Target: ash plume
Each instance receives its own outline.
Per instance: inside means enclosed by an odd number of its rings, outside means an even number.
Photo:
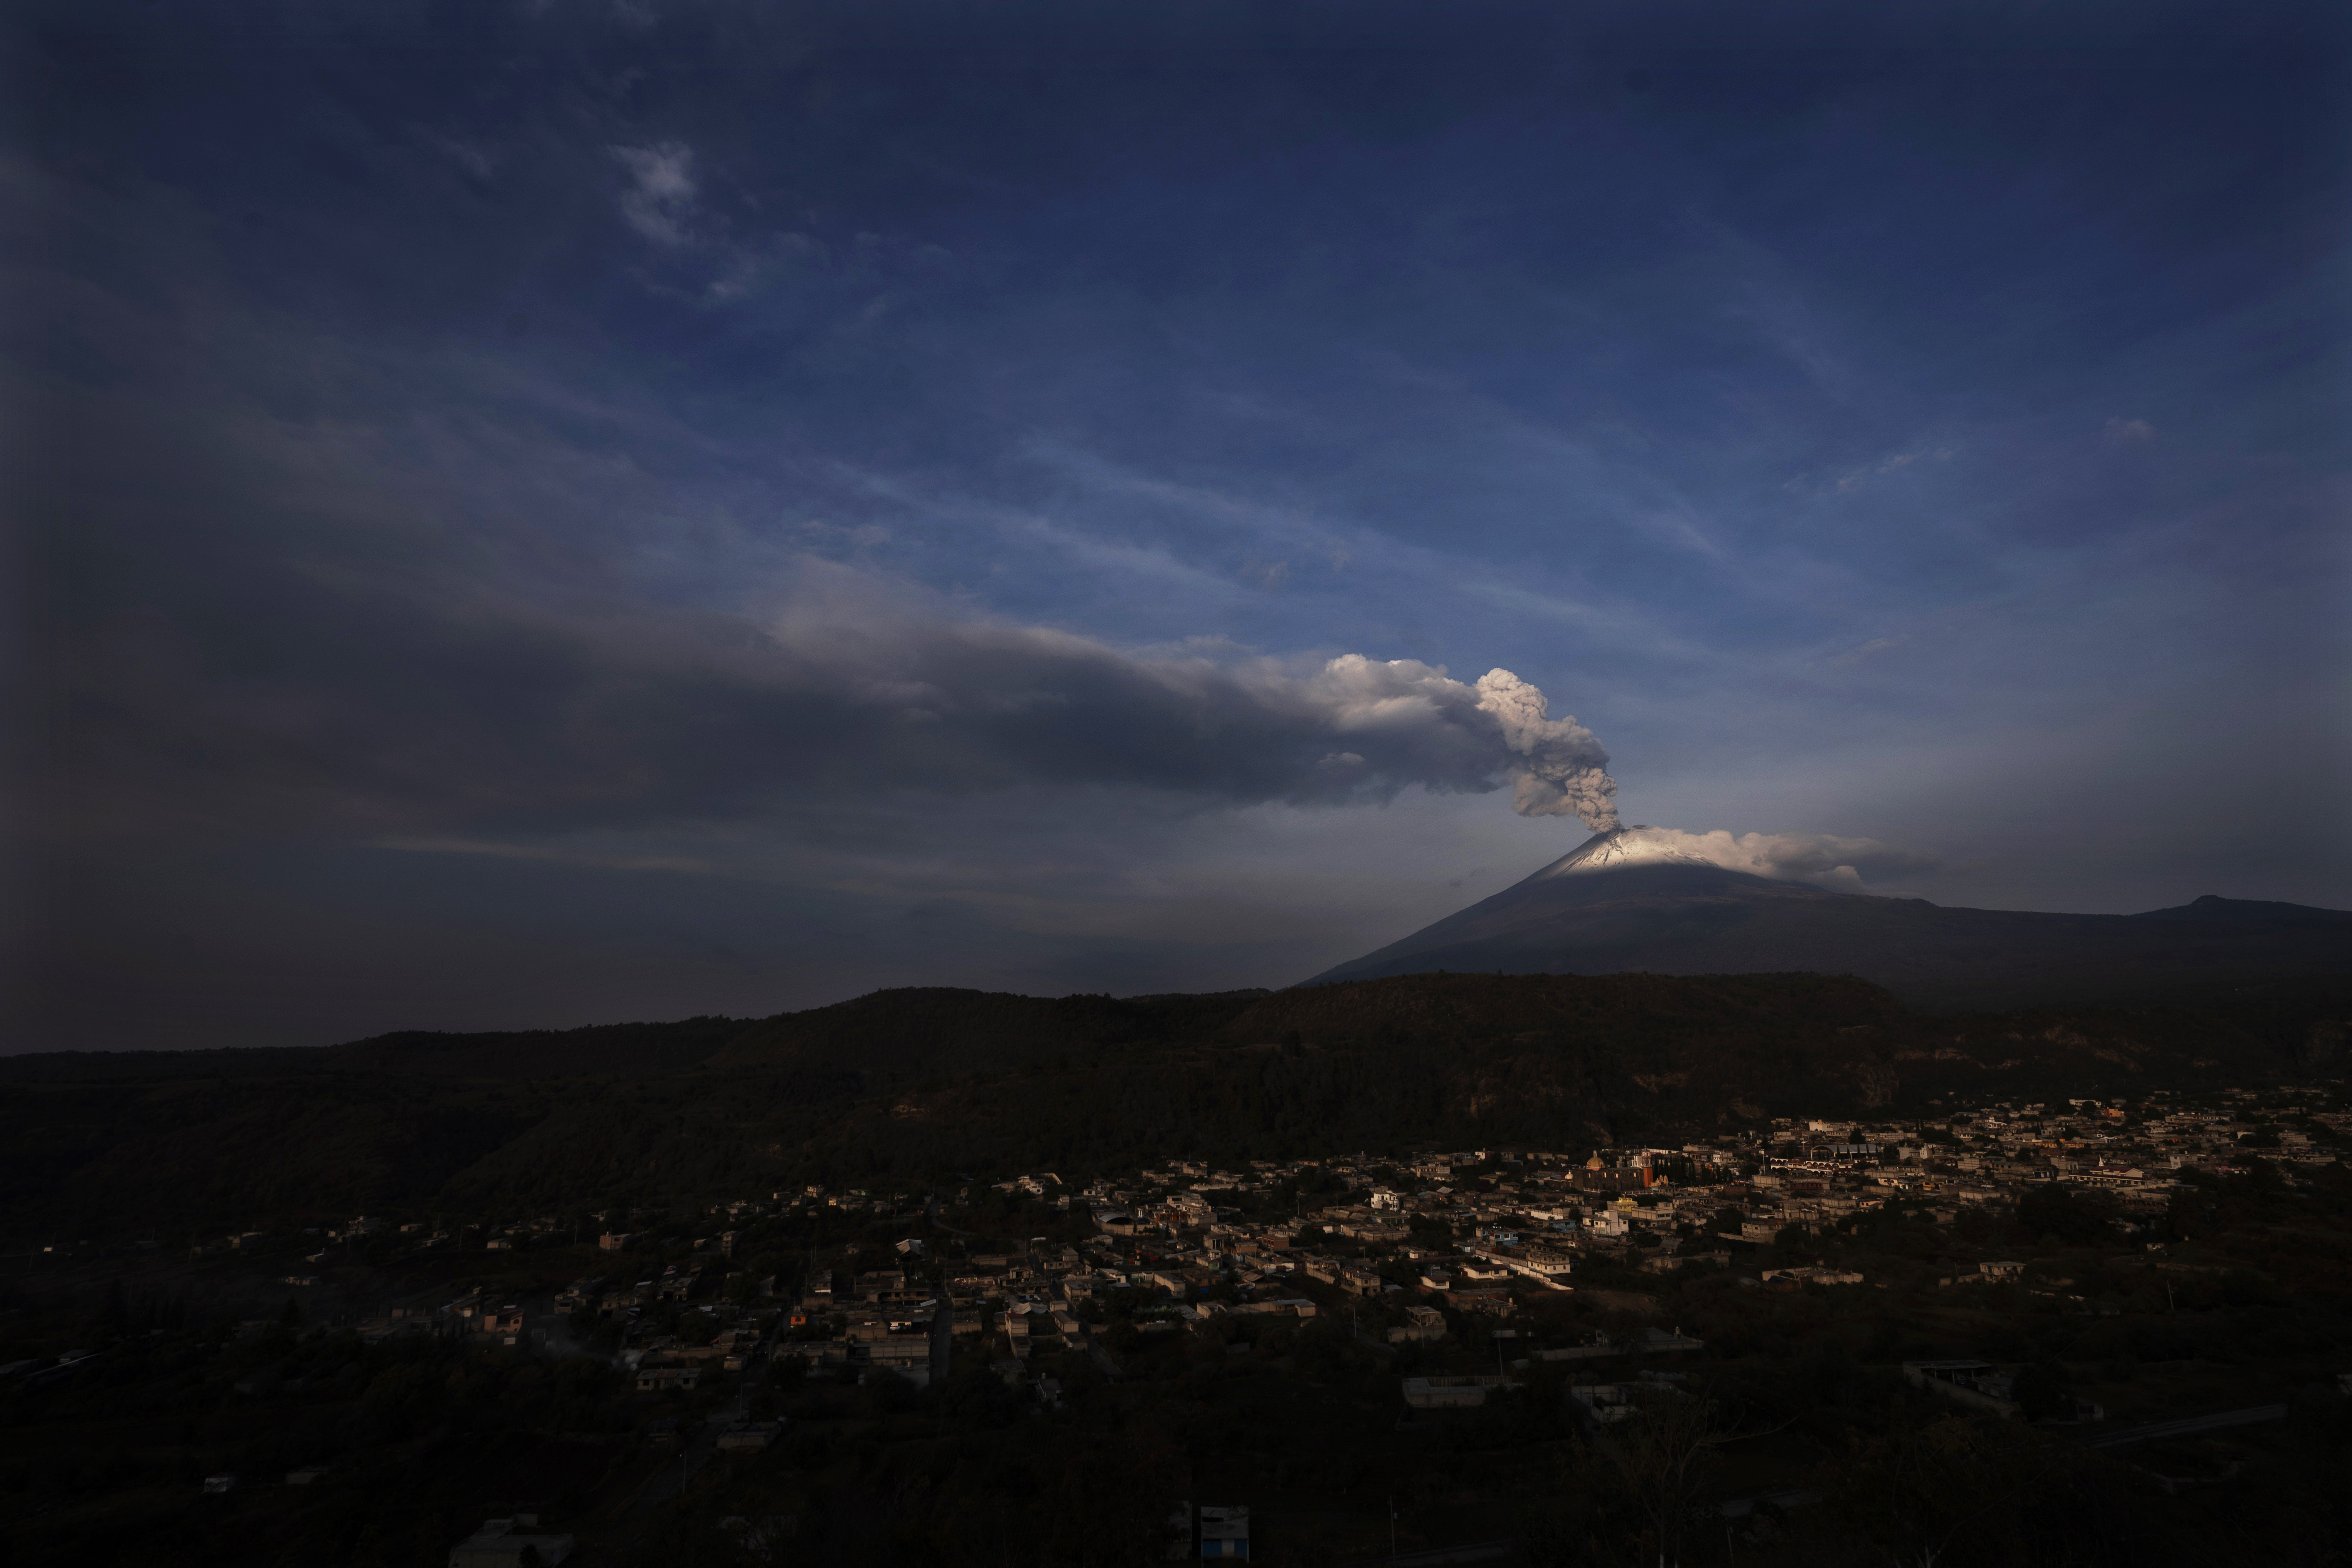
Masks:
[[[1513,807],[1522,816],[1576,816],[1586,826],[1603,833],[1620,826],[1613,801],[1617,784],[1605,771],[1609,758],[1592,733],[1570,715],[1555,721],[1548,717],[1548,700],[1540,689],[1497,667],[1477,682],[1480,707],[1494,715],[1507,742],[1526,762],[1516,773]]]

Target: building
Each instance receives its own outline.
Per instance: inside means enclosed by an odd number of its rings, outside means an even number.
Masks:
[[[1402,1381],[1402,1395],[1407,1405],[1417,1410],[1478,1406],[1484,1405],[1495,1388],[1516,1386],[1498,1374],[1478,1374],[1410,1378]]]
[[[746,1421],[731,1425],[716,1437],[716,1447],[721,1451],[759,1451],[770,1446],[781,1428],[782,1422]]]
[[[1200,1548],[1202,1559],[1234,1559],[1246,1560],[1250,1557],[1248,1508],[1241,1505],[1202,1505],[1199,1510]]]
[[[478,1532],[451,1549],[447,1568],[520,1568],[527,1549],[536,1552],[535,1562],[550,1568],[565,1561],[573,1550],[574,1539],[572,1535],[540,1532],[535,1514],[520,1513],[510,1518],[487,1520]]]
[[[1642,1413],[1640,1398],[1652,1394],[1660,1385],[1638,1384],[1613,1383],[1573,1385],[1568,1390],[1573,1407],[1593,1422],[1603,1426],[1632,1420]]]
[[[1390,1328],[1387,1340],[1392,1344],[1412,1342],[1435,1342],[1444,1338],[1448,1331],[1444,1316],[1437,1309],[1423,1305],[1416,1305],[1406,1308],[1408,1321],[1405,1325]]]
[[[928,1384],[930,1372],[930,1338],[929,1334],[890,1334],[863,1341],[868,1365],[907,1377],[921,1387]]]
[[[1862,1273],[1822,1267],[1798,1267],[1764,1271],[1760,1281],[1767,1286],[1801,1287],[1806,1284],[1831,1285],[1857,1285],[1865,1282]]]
[[[2011,1419],[2022,1418],[2022,1407],[2011,1398],[2012,1380],[1989,1363],[1972,1360],[1904,1362],[1903,1372],[1906,1381],[1969,1408],[1989,1412]]]

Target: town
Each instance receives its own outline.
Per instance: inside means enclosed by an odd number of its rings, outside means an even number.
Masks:
[[[1159,1332],[1225,1316],[1343,1314],[1398,1342],[1444,1338],[1447,1314],[1504,1318],[1575,1289],[1579,1271],[1662,1273],[1807,1252],[1872,1222],[1925,1221],[1964,1245],[1994,1206],[2031,1213],[2037,1190],[2069,1218],[2062,1240],[2088,1215],[2155,1254],[2178,1188],[2242,1172],[2250,1154],[2283,1169],[2335,1164],[2352,1121],[2311,1091],[2231,1091],[2220,1105],[2126,1104],[1991,1105],[1937,1121],[1866,1124],[1778,1119],[1767,1133],[1676,1147],[1569,1152],[1504,1149],[1344,1161],[1254,1162],[1237,1173],[1182,1160],[1073,1187],[1054,1172],[1026,1173],[984,1187],[1000,1214],[1053,1215],[1066,1240],[1039,1235],[1016,1250],[975,1249],[956,1239],[976,1200],[971,1184],[948,1196],[810,1189],[715,1205],[707,1218],[730,1227],[699,1237],[655,1279],[582,1279],[555,1298],[575,1325],[617,1324],[635,1368],[693,1356],[673,1335],[649,1332],[646,1307],[695,1296],[710,1272],[735,1300],[776,1299],[777,1273],[751,1283],[726,1265],[778,1230],[904,1213],[926,1233],[899,1239],[892,1266],[872,1270],[856,1247],[810,1254],[787,1308],[772,1311],[777,1342],[817,1364],[883,1367],[922,1384],[930,1376],[933,1321],[996,1354],[999,1370],[1016,1376],[1039,1350],[1085,1350],[1107,1363],[1095,1332],[1124,1293],[1118,1321]],[[1771,1287],[1910,1283],[1829,1266],[1759,1264],[1753,1283]],[[2028,1278],[2023,1262],[1987,1258],[1936,1281],[1945,1288]],[[553,1218],[508,1228],[488,1244],[529,1245],[562,1228]],[[624,1253],[648,1237],[614,1230],[598,1246]],[[2028,1288],[2061,1294],[2038,1270]]]
[[[2342,1437],[2352,1363],[2339,1302],[2323,1321],[2308,1305],[2344,1285],[2352,1110],[2340,1083],[2097,1100],[1943,1105],[1897,1120],[1780,1118],[1673,1147],[1417,1149],[1322,1159],[1163,1160],[1126,1172],[957,1173],[954,1183],[800,1187],[524,1219],[394,1214],[196,1239],[183,1254],[150,1239],[55,1245],[31,1265],[179,1282],[110,1287],[105,1345],[83,1324],[19,1310],[0,1377],[19,1441],[64,1416],[76,1392],[131,1385],[162,1367],[218,1408],[184,1436],[174,1485],[231,1519],[293,1513],[383,1468],[423,1418],[331,1423],[314,1412],[331,1388],[363,1411],[430,1405],[415,1369],[469,1366],[518,1387],[559,1372],[575,1390],[560,1428],[503,1442],[496,1514],[439,1516],[451,1564],[614,1561],[697,1531],[719,1561],[790,1562],[826,1542],[895,1541],[903,1560],[956,1561],[976,1502],[945,1505],[961,1485],[992,1493],[1009,1530],[1048,1470],[1104,1421],[1128,1433],[1114,1477],[1055,1507],[1066,1527],[1152,1537],[1152,1554],[1328,1563],[1465,1546],[1495,1561],[1545,1561],[1546,1541],[1679,1535],[1695,1511],[1717,1521],[1720,1553],[1803,1552],[1841,1507],[1818,1473],[1835,1443],[1945,1420],[2056,1443],[2180,1510],[2294,1476],[2295,1447]],[[1577,1521],[1545,1501],[1544,1468],[1653,1421],[1662,1400],[1706,1410],[1711,1469],[1667,1521]],[[949,1452],[985,1434],[997,1468],[1013,1434],[1041,1458],[1018,1482],[956,1481]],[[239,1295],[278,1308],[208,1324],[185,1303]],[[2258,1322],[2274,1337],[2257,1358],[2242,1338]],[[41,1506],[71,1513],[73,1485]]]

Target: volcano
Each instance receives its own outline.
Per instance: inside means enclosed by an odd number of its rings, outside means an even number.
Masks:
[[[1953,908],[1725,868],[1637,826],[1600,834],[1518,883],[1377,951],[1315,975],[1307,984],[1433,972],[1685,974],[1806,972],[1858,976],[1883,985],[1911,1005],[1937,1010],[2169,1001],[2315,979],[2352,981],[2352,912],[2207,895],[2186,906],[2131,915],[2087,915]]]

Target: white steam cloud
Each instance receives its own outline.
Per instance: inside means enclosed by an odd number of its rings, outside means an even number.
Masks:
[[[1935,858],[1870,838],[1794,833],[1738,835],[1721,829],[1702,833],[1638,824],[1584,847],[1559,868],[1563,873],[1599,871],[1643,863],[1705,864],[1777,879],[1800,880],[1848,890],[1860,890],[1864,871],[1890,876],[1929,868],[1937,864]]]

